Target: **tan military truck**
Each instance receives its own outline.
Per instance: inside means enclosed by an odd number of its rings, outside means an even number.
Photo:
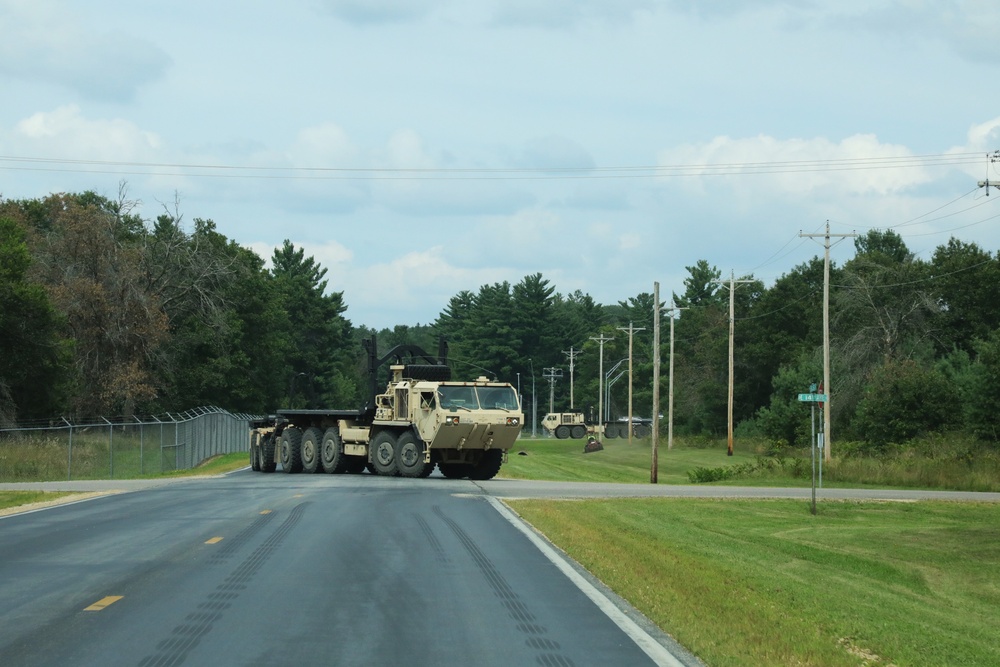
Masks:
[[[482,378],[466,382],[451,381],[444,345],[436,360],[415,346],[399,346],[378,360],[374,338],[363,342],[368,352],[368,367],[371,401],[361,410],[278,410],[276,415],[251,422],[250,452],[251,468],[263,472],[274,472],[280,462],[283,472],[361,473],[365,470],[383,476],[426,477],[437,467],[445,477],[484,480],[495,477],[523,426],[523,416],[516,392],[511,385]],[[382,394],[375,391],[378,369],[392,359],[389,382]],[[431,363],[400,363],[407,357]]]
[[[627,421],[611,422],[597,425],[587,423],[583,413],[571,412],[567,413],[547,413],[541,423],[544,430],[551,436],[561,439],[581,439],[589,435],[593,435],[601,439],[622,438],[629,438],[629,425]],[[632,425],[632,433],[634,437],[648,437],[651,433],[651,420],[641,420],[635,419]]]

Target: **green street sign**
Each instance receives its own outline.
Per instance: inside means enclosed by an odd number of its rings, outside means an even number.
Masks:
[[[827,398],[826,394],[810,393],[803,394],[798,394],[798,401],[803,402],[825,402]]]

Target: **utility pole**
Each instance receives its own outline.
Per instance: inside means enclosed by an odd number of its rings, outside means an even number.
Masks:
[[[628,358],[629,363],[628,370],[629,379],[628,394],[628,421],[629,443],[632,443],[633,423],[632,425],[633,409],[633,338],[635,332],[646,330],[643,328],[634,328],[631,320],[628,328],[619,327],[618,330],[623,331],[627,331],[629,335]]]
[[[570,382],[570,411],[573,411],[574,407],[574,365],[575,359],[583,350],[576,350],[571,346],[571,351],[563,351],[563,354],[569,358]]]
[[[729,314],[729,369],[728,392],[728,419],[727,456],[733,456],[733,432],[734,428],[733,419],[734,397],[734,299],[735,287],[737,283],[750,283],[754,281],[743,279],[736,281],[734,277],[734,273],[731,269],[731,277],[729,281],[728,288],[730,293]],[[725,282],[720,280],[714,281],[725,286]]]
[[[554,412],[554,388],[555,380],[562,377],[562,370],[558,368],[553,367],[551,368],[543,368],[543,378],[550,380],[550,396],[549,413]]]
[[[653,393],[652,399],[653,425],[651,443],[651,460],[650,483],[655,485],[658,481],[658,453],[659,431],[659,408],[660,348],[660,325],[661,315],[659,297],[659,283],[654,281],[653,296]]]
[[[824,460],[829,462],[831,457],[831,399],[832,389],[830,377],[830,350],[829,317],[830,256],[831,237],[838,238],[838,242],[850,237],[856,237],[857,233],[843,234],[831,234],[829,221],[826,221],[825,234],[803,234],[800,230],[799,237],[824,237],[824,281],[823,304],[823,351],[824,371],[823,388],[826,398],[822,407],[823,417],[824,445]]]
[[[592,337],[589,339],[599,342],[600,348],[599,375],[599,395],[598,418],[598,424],[594,427],[603,438],[604,429],[603,422],[603,382],[604,378],[603,365],[603,348],[605,343],[615,340],[612,338],[607,338],[603,333],[598,337]]]
[[[670,352],[669,365],[668,396],[668,450],[672,449],[673,439],[673,410],[674,384],[673,386],[674,372],[674,312],[688,309],[687,307],[681,308],[672,303],[671,307],[666,310],[670,316],[670,341],[669,348]]]

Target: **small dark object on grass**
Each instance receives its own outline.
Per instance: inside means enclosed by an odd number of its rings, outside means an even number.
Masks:
[[[604,450],[602,443],[591,436],[586,444],[584,448],[584,453],[589,453]]]
[[[523,451],[519,451],[517,454],[521,456],[527,456],[528,454],[527,452],[522,450]]]

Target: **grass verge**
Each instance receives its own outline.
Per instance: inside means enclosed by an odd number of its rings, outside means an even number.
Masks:
[[[593,501],[510,501],[511,507],[610,587],[713,667],[756,665],[902,666],[907,665],[1000,665],[1000,646],[995,637],[1000,621],[1000,505],[963,503],[877,503],[825,502],[813,517],[804,502],[767,500],[626,499]]]

